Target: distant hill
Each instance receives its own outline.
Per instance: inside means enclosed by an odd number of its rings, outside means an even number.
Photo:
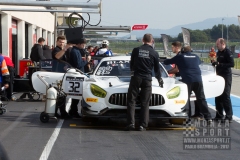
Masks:
[[[183,31],[181,31],[181,27],[182,27],[194,30],[198,29],[201,30],[206,29],[210,29],[215,25],[221,24],[222,22],[222,18],[210,18],[203,21],[189,24],[175,26],[175,27],[166,30],[160,29],[147,29],[143,31],[132,31],[131,34],[130,34],[123,37],[130,37],[130,35],[136,35],[136,37],[141,38],[146,33],[150,33],[155,37],[160,37],[160,34],[165,34],[169,35],[173,37],[177,37],[176,36]],[[237,17],[227,17],[229,18],[225,18],[224,22],[223,20],[224,25],[228,25],[232,24],[239,25]]]

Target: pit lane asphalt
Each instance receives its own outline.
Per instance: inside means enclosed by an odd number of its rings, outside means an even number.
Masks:
[[[50,123],[40,123],[39,116],[44,108],[44,102],[9,102],[8,107],[8,112],[0,116],[0,160],[32,160],[39,159],[42,155],[44,149],[47,144],[52,143],[53,147],[46,150],[50,151],[49,160],[61,159],[62,160],[76,160],[80,159],[93,160],[99,160],[150,159],[239,159],[240,141],[240,123],[235,121],[230,124],[231,146],[231,150],[183,150],[183,131],[182,126],[176,125],[166,125],[151,123],[149,130],[144,132],[134,131],[129,132],[122,131],[125,125],[125,120],[110,120],[110,121],[103,119],[96,123],[84,122],[80,119],[64,120],[63,124],[58,135],[55,134],[56,139],[55,144],[50,137],[55,133],[57,124],[61,122],[53,119],[48,122]],[[238,89],[240,84],[240,77],[233,77],[233,81],[232,94],[240,96],[240,92]],[[212,116],[215,116],[215,111],[211,110]]]

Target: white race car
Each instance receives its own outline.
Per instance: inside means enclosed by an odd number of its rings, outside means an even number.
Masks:
[[[49,84],[56,83],[57,80],[62,80],[61,84],[63,90],[67,95],[67,97],[81,100],[81,112],[83,116],[90,117],[126,117],[127,95],[130,79],[130,56],[116,56],[112,57],[106,57],[101,60],[94,70],[92,74],[84,75],[73,69],[68,70],[66,73],[60,73],[41,71],[35,72],[32,76],[32,81],[34,89],[38,92],[46,94],[46,88],[36,75],[38,75],[45,79]],[[160,62],[158,67],[160,67],[164,84],[163,88],[160,88],[153,71],[152,84],[152,96],[149,104],[150,118],[184,118],[188,117],[185,107],[188,100],[188,94],[187,85],[176,79],[168,76],[165,68]],[[223,91],[224,85],[224,78],[217,76],[213,73],[202,69],[202,77],[206,99],[220,95]],[[136,116],[140,110],[140,97],[138,97],[136,105]],[[190,99],[194,101],[194,94]]]

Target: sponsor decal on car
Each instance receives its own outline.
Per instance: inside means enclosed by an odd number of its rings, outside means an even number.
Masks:
[[[175,100],[175,104],[185,104],[185,100]]]
[[[98,98],[86,98],[86,102],[98,102]]]

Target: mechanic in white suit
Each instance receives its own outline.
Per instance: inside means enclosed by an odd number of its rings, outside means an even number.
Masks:
[[[102,43],[102,47],[97,51],[95,56],[105,56],[103,57],[107,56],[105,57],[109,56],[113,56],[113,55],[112,51],[108,49],[109,43],[109,41],[107,40],[103,40]],[[94,65],[96,66],[97,65],[99,61],[98,60],[94,60]]]

